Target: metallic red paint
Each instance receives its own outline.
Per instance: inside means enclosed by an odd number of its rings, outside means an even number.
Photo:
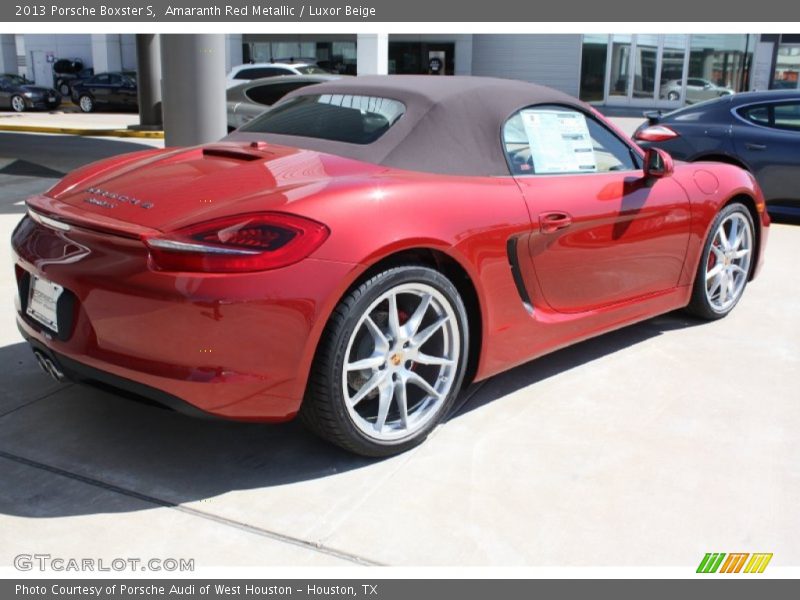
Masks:
[[[300,406],[317,344],[331,312],[346,292],[370,267],[399,252],[422,249],[447,256],[465,271],[477,293],[482,331],[476,379],[482,379],[569,344],[686,305],[705,236],[718,209],[737,196],[759,206],[757,234],[761,261],[769,222],[758,186],[745,172],[725,164],[676,164],[673,175],[655,180],[640,171],[519,178],[459,177],[404,172],[320,153],[281,147],[226,143],[183,150],[152,151],[119,157],[74,172],[47,193],[28,200],[30,209],[72,225],[67,232],[25,218],[13,235],[18,278],[28,271],[59,283],[78,297],[73,331],[67,340],[58,340],[22,313],[18,297],[18,323],[25,335],[76,361],[164,391],[213,414],[236,419],[274,421],[292,418]],[[253,273],[172,273],[152,269],[144,240],[202,221],[258,211],[280,211],[310,218],[327,226],[331,236],[308,258],[285,268]],[[511,239],[523,283],[534,309],[525,305],[513,277],[507,249]],[[693,182],[694,173],[701,168],[720,180],[715,193],[706,194]],[[107,193],[114,208],[86,201],[99,195],[96,190]]]

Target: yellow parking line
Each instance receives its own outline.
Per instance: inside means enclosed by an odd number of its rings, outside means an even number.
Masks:
[[[81,128],[59,127],[16,125],[10,125],[0,124],[0,131],[15,132],[42,133],[48,133],[84,136],[118,137],[131,138],[149,138],[164,139],[164,131],[147,131],[124,129],[91,129]]]

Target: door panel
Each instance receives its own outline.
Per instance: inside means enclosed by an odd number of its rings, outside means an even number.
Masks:
[[[684,262],[689,235],[690,215],[688,198],[684,190],[670,178],[645,181],[640,170],[626,173],[606,173],[518,178],[534,222],[539,219],[539,227],[530,238],[529,252],[543,300],[552,308],[560,312],[582,312],[674,288],[678,282]],[[563,226],[553,227],[553,213],[567,217],[559,220]]]
[[[733,137],[737,155],[742,157],[757,179],[767,200],[800,200],[800,123],[798,123],[798,131],[738,123],[733,127]],[[769,116],[770,122],[775,123],[776,117],[773,109]],[[781,113],[779,113],[777,119],[780,124]]]

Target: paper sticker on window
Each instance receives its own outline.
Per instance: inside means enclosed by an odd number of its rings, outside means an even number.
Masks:
[[[592,141],[584,115],[578,112],[554,109],[527,109],[520,112],[530,148],[535,174],[589,172],[596,172],[597,169]]]

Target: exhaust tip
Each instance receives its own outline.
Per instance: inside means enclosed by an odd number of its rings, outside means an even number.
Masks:
[[[40,368],[47,374],[51,376],[56,382],[64,382],[66,378],[65,374],[56,365],[53,360],[52,360],[39,350],[34,350],[34,355]]]

